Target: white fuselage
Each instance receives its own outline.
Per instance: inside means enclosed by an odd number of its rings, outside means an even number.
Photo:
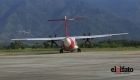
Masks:
[[[75,38],[73,37],[66,37],[63,42],[63,46],[65,50],[70,51],[72,51],[78,49],[78,46]]]

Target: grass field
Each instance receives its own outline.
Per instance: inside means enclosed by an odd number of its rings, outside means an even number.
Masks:
[[[16,50],[12,49],[8,50],[0,50],[0,55],[32,55],[33,53],[33,55],[48,54],[59,54],[59,48],[48,48],[50,49],[41,48],[35,49],[27,48],[25,49],[20,49]],[[130,47],[122,47],[124,48],[121,47],[119,48],[81,48],[82,52],[86,52],[99,51],[136,51],[140,50],[140,48]]]

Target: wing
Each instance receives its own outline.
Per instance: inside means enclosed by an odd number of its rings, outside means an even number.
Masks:
[[[125,35],[129,33],[118,33],[116,34],[109,34],[97,35],[85,36],[75,36],[75,39],[85,39],[90,38],[88,39],[92,38],[96,38],[107,37],[120,35]]]
[[[66,37],[55,37],[53,38],[30,38],[16,39],[12,39],[10,40],[19,41],[31,41],[29,40],[36,41],[42,41],[40,40],[44,41],[57,40],[62,40]],[[119,33],[117,34],[110,34],[98,35],[84,36],[74,36],[76,40],[77,39],[83,39],[92,38],[96,38],[107,37],[121,35],[125,35],[129,33]]]
[[[55,37],[53,38],[29,38],[17,39],[12,39],[10,40],[19,41],[31,41],[29,40],[34,41],[42,41],[40,40],[45,41],[58,40],[62,40],[66,37]]]

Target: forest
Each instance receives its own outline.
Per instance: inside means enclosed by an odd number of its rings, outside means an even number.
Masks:
[[[88,42],[84,41],[86,42],[81,42],[77,45],[81,48],[118,48],[129,47],[140,48],[140,41],[128,40],[103,40],[105,41],[94,42],[90,42],[90,41]],[[1,50],[5,49],[3,50],[7,49],[5,50],[12,49],[24,49],[28,48],[35,49],[40,48],[38,49],[42,48],[44,49],[47,48],[45,49],[56,48],[60,48],[59,44],[60,45],[59,43],[58,45],[58,42],[51,41],[39,42],[31,43],[27,43],[19,41],[14,41],[16,42],[12,42],[8,44],[2,44],[1,42],[0,47]]]

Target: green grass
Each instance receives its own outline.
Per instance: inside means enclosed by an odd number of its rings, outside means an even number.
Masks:
[[[21,50],[23,49],[13,50],[15,49],[7,50],[0,50],[0,55],[34,55],[49,54],[59,54],[59,48],[48,48],[50,49],[41,48],[35,49],[27,48],[25,49]],[[124,48],[120,47],[118,48],[81,48],[82,52],[86,52],[99,51],[136,51],[140,50],[140,48],[130,47],[122,47]]]

